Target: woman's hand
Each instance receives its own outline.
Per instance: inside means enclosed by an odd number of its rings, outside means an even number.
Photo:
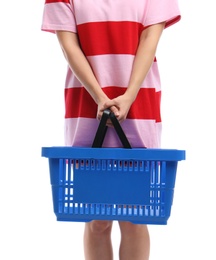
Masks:
[[[118,97],[111,100],[109,100],[104,103],[104,107],[109,108],[110,108],[112,112],[114,112],[115,115],[120,123],[125,120],[128,114],[130,108],[133,102],[134,101],[132,97],[129,96],[127,92],[125,94],[118,96]]]
[[[119,114],[118,108],[114,105],[111,105],[112,101],[112,99],[111,101],[108,97],[104,98],[103,96],[103,98],[99,100],[98,104],[97,119],[100,120],[105,109],[109,109],[114,113],[117,118],[118,118]],[[111,120],[108,119],[107,124],[108,126],[112,126],[112,124]]]

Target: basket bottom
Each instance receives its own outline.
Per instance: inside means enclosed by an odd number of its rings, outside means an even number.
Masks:
[[[95,220],[120,221],[131,222],[135,224],[149,224],[162,225],[166,225],[171,213],[171,206],[168,210],[163,206],[150,206],[128,205],[102,205],[98,204],[94,205],[85,205],[85,206],[77,204],[75,207],[68,208],[64,208],[64,211],[58,212],[60,211],[54,211],[57,219],[57,221],[78,222],[89,222]]]
[[[77,222],[89,222],[95,220],[120,221],[131,222],[135,224],[145,224],[166,225],[171,213],[171,203],[168,208],[167,205],[160,204],[148,206],[135,205],[101,204],[94,204],[66,203],[62,204],[62,202],[60,206],[57,211],[56,209],[54,212],[58,221]]]
[[[64,222],[90,222],[95,220],[114,221],[121,221],[130,222],[134,224],[154,225],[167,225],[167,218],[151,218],[153,217],[146,218],[142,218],[138,219],[131,217],[133,218],[114,218],[113,216],[109,217],[107,216],[103,218],[100,216],[95,216],[90,219],[91,218],[86,218],[86,216],[79,216],[79,217],[68,215],[64,215],[60,216],[57,216],[57,221]]]

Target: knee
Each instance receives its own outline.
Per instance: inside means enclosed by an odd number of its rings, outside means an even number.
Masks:
[[[98,221],[94,220],[96,221],[92,221],[86,224],[87,225],[88,225],[91,232],[97,235],[97,234],[101,235],[99,234],[105,233],[109,234],[111,233],[112,223],[111,221]]]
[[[120,222],[119,224],[121,232],[124,236],[124,234],[127,235],[137,235],[145,233],[148,233],[148,230],[146,225],[132,224],[134,223],[128,222]]]

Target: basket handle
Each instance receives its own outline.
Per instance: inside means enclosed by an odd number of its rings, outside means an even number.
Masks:
[[[101,147],[103,143],[107,130],[108,126],[106,125],[107,119],[108,121],[109,117],[115,129],[118,136],[121,141],[124,148],[131,148],[131,146],[120,124],[113,112],[112,113],[109,109],[105,109],[102,116],[93,142],[92,147],[96,148],[97,147]]]

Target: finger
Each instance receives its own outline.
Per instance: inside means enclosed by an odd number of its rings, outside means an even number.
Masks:
[[[117,118],[119,115],[119,109],[115,106],[111,106],[110,109],[114,114]]]
[[[115,100],[108,100],[110,101],[106,101],[104,104],[104,108],[118,107],[116,105],[116,104]]]
[[[101,120],[102,114],[103,113],[99,111],[97,114],[97,119],[100,120]]]

